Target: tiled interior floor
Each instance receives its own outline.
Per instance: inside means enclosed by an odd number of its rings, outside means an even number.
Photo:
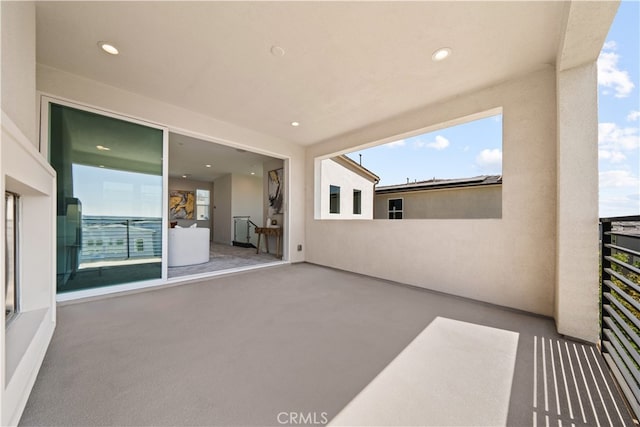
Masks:
[[[261,251],[258,255],[255,248],[248,248],[212,243],[210,247],[210,259],[207,263],[178,267],[168,267],[168,277],[172,278],[206,273],[256,265],[265,264],[280,261],[273,253],[268,253]]]

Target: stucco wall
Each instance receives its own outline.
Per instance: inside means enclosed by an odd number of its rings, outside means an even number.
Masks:
[[[166,126],[172,131],[242,148],[270,156],[291,160],[284,163],[291,166],[287,174],[288,187],[286,194],[294,201],[304,200],[304,148],[287,141],[266,135],[225,122],[154,99],[146,97],[79,76],[44,66],[37,65],[37,89],[43,93],[77,102]],[[288,217],[286,221],[289,228],[284,240],[284,253],[291,253],[289,260],[295,262],[304,261],[304,251],[288,250],[304,243],[304,207],[301,202],[291,203],[285,202],[285,210]]]
[[[423,191],[376,194],[374,205],[374,219],[388,219],[388,199],[403,198],[403,219],[465,219],[498,218],[502,217],[502,196],[501,185],[491,185],[465,188],[447,189]]]
[[[319,162],[320,166],[320,186],[319,191],[320,199],[319,208],[316,213],[316,218],[329,219],[373,219],[373,191],[374,185],[371,181],[344,167],[331,159],[325,159]],[[340,214],[330,213],[330,185],[340,186]],[[353,214],[353,190],[361,190],[361,214]]]
[[[2,109],[12,120],[20,130],[32,144],[37,144],[36,113],[36,89],[35,85],[36,63],[36,34],[35,3],[30,1],[1,1],[0,5],[2,12],[1,27],[2,31],[1,60],[1,87]]]
[[[490,88],[456,98],[376,124],[361,131],[315,145],[307,149],[307,213],[306,217],[307,261],[316,263],[547,315],[553,315],[555,274],[556,134],[555,71],[551,66],[541,70]],[[503,107],[503,158],[502,219],[332,221],[314,220],[314,158],[353,149],[409,132],[423,129],[498,107]]]

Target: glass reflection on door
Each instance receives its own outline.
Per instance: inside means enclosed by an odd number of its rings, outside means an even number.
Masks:
[[[57,173],[57,289],[61,292],[92,288],[160,278],[162,250],[162,206],[163,184],[162,174],[163,130],[56,104],[50,104],[50,144],[51,162]]]

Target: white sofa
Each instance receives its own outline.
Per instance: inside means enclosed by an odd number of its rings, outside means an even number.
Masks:
[[[173,267],[191,265],[205,263],[209,261],[210,242],[210,233],[208,228],[173,228],[169,230],[168,243],[168,266]]]

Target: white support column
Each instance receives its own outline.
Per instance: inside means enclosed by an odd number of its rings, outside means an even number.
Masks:
[[[557,241],[556,264],[555,318],[559,333],[596,343],[599,335],[598,270],[598,151],[597,74],[596,62],[557,72]]]

